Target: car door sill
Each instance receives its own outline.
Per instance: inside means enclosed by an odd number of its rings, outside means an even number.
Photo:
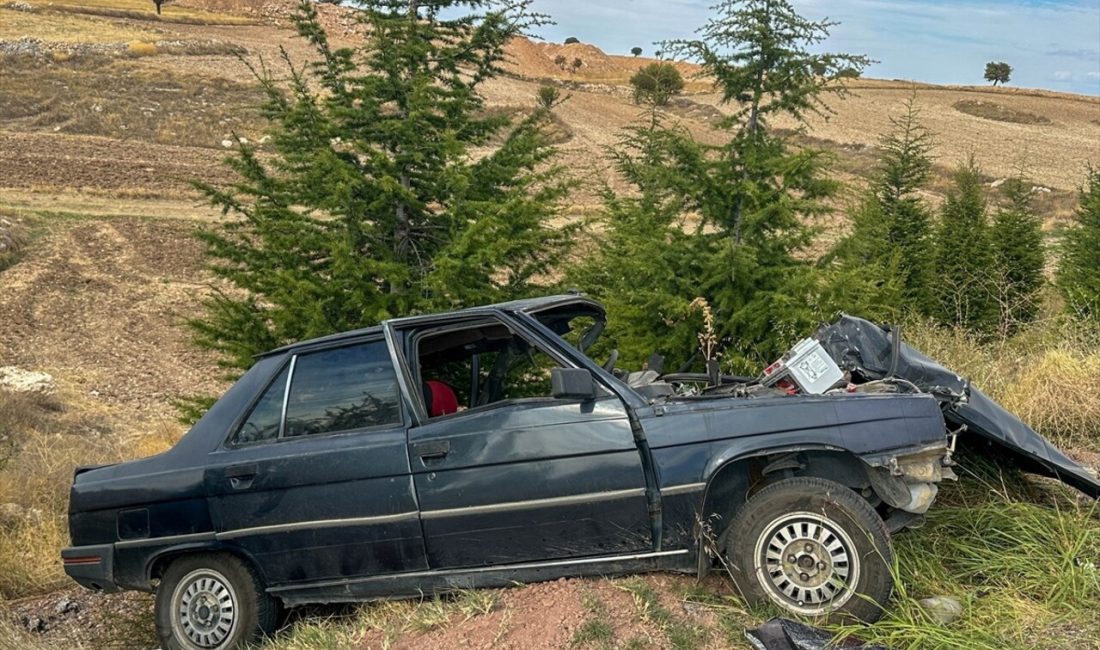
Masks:
[[[674,550],[610,556],[599,556],[483,567],[409,572],[299,584],[284,585],[268,588],[268,592],[279,597],[289,606],[319,603],[350,602],[373,599],[411,597],[462,589],[500,587],[569,577],[621,575],[656,570],[694,572],[696,568],[691,549]]]

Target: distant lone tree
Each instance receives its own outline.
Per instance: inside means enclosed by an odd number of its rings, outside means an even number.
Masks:
[[[554,62],[559,68],[563,70],[566,68],[567,59],[564,55],[560,54],[554,58]]]
[[[640,47],[635,46],[631,50],[632,55],[636,57],[640,56],[644,50]]]
[[[156,10],[157,15],[161,15],[161,7],[165,0],[153,0],[154,4],[155,4]]]
[[[583,65],[583,60],[579,58],[574,58],[571,63],[571,72],[576,73]]]
[[[634,101],[638,103],[645,102],[660,106],[666,105],[674,94],[678,94],[684,88],[684,80],[675,65],[665,62],[653,62],[638,71],[631,77],[630,82],[634,89]]]
[[[1010,81],[1010,76],[1013,70],[1011,66],[1004,62],[987,62],[985,69],[984,78],[995,86],[999,83],[1004,84]]]
[[[576,37],[569,37],[565,39],[564,43],[567,44],[576,44],[580,43],[580,40]]]

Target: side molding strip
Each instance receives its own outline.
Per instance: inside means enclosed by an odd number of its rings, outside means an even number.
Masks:
[[[214,532],[205,532],[189,534],[163,536],[159,537],[135,539],[121,540],[114,543],[115,548],[129,548],[158,545],[183,543],[205,541],[212,541],[216,538]]]
[[[661,494],[664,496],[670,496],[702,491],[706,486],[706,482],[699,482],[695,483],[683,484],[661,488]]]
[[[589,502],[613,500],[645,496],[645,488],[631,489],[581,494],[521,501],[504,502],[475,506],[446,509],[421,511],[421,518],[428,519],[494,513],[548,506],[570,505]]]
[[[224,540],[253,535],[287,532],[304,529],[313,529],[393,523],[404,521],[415,521],[418,517],[416,512],[397,513],[399,514],[350,518],[306,521],[236,529],[215,534],[218,540]]]

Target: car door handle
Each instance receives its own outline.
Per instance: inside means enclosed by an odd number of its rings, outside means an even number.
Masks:
[[[436,441],[417,442],[412,445],[415,453],[424,461],[441,460],[447,456],[450,450],[450,442],[447,440],[434,440]]]
[[[258,473],[258,465],[254,463],[248,464],[237,465],[226,467],[225,475],[233,489],[246,489],[251,486],[254,479]]]

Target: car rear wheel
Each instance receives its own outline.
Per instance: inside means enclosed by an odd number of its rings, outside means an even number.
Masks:
[[[253,570],[236,557],[222,554],[204,554],[182,557],[171,564],[164,573],[157,591],[155,609],[157,634],[165,650],[230,650],[257,641],[274,630],[278,614],[277,602],[263,591],[261,582]]]
[[[779,481],[764,488],[750,498],[735,515],[726,538],[725,551],[735,583],[744,598],[751,603],[772,602],[793,613],[807,616],[850,617],[869,622],[879,617],[892,592],[893,583],[890,568],[894,558],[885,524],[868,502],[849,488],[831,481],[810,477],[798,477]]]

